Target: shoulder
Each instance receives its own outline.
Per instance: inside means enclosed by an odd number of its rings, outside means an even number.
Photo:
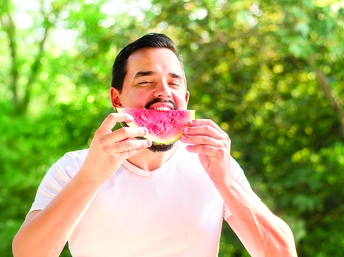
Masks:
[[[86,157],[88,150],[87,150],[82,150],[70,152],[66,153],[52,165],[45,175],[38,188],[36,195],[35,200],[29,212],[32,213],[28,218],[31,218],[38,213],[32,211],[44,209],[49,203],[59,192],[71,179],[77,173]]]
[[[88,151],[88,149],[83,149],[85,150],[80,150],[68,152],[66,153],[51,166],[46,175],[46,177],[55,178],[60,178],[71,179],[78,171],[82,165],[87,155]]]
[[[82,150],[78,150],[65,153],[63,157],[58,161],[62,162],[73,162],[77,165],[79,165],[83,163],[88,153],[88,149],[84,149]]]
[[[88,149],[83,149],[85,150],[81,150],[71,151],[66,153],[58,160],[57,160],[55,164],[66,165],[72,165],[73,164],[78,166],[79,165],[83,163],[87,155],[88,151]]]

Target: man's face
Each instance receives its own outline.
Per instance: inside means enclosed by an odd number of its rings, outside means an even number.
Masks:
[[[143,48],[136,51],[129,56],[127,64],[127,73],[123,83],[122,93],[111,87],[111,99],[113,107],[138,108],[154,108],[164,110],[175,109],[186,110],[189,94],[186,88],[186,79],[179,60],[171,50],[164,48]]]

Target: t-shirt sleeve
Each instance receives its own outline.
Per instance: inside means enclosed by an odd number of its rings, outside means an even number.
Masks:
[[[235,159],[231,157],[231,161],[230,159],[231,165],[231,173],[234,179],[242,186],[248,191],[251,192],[255,195],[255,194],[252,189],[249,182],[246,177],[243,170],[242,169]],[[225,203],[224,206],[224,219],[227,220],[229,216],[231,216],[232,215],[230,210],[229,209]]]
[[[61,190],[71,179],[77,172],[81,166],[77,164],[75,158],[79,155],[71,152],[67,153],[55,163],[51,167],[45,175],[39,186],[36,194],[35,199],[31,207],[29,212],[36,210],[41,210],[45,208],[50,202]]]

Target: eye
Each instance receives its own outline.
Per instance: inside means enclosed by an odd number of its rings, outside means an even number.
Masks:
[[[148,81],[142,81],[137,84],[139,85],[144,85],[151,84],[154,82]]]
[[[181,85],[180,81],[171,81],[169,84],[173,86],[180,87]]]

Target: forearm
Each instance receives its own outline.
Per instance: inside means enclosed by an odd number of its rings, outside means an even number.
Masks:
[[[33,256],[38,257],[59,256],[69,237],[76,225],[91,203],[98,190],[99,186],[79,173],[59,192],[46,208],[39,212],[33,217],[25,221],[13,240],[13,253],[15,257],[25,256],[26,257]]]
[[[228,222],[233,228],[247,249],[253,257],[273,256],[286,257],[297,257],[293,235],[288,225],[282,220],[273,214],[260,200],[257,196],[245,189],[231,177],[225,183],[216,186],[219,190],[232,214],[228,221]]]

